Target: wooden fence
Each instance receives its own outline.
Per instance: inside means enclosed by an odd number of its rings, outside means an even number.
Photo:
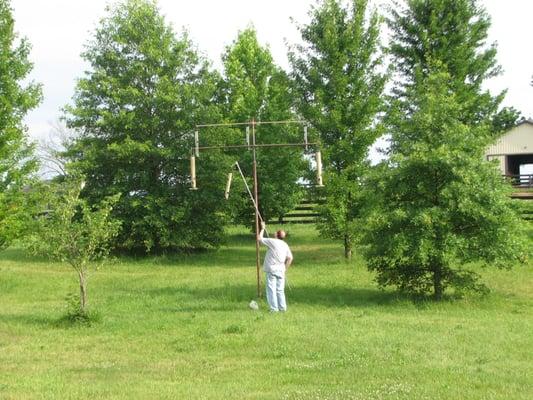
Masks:
[[[295,223],[296,224],[306,224],[315,223],[317,218],[319,215],[316,211],[317,203],[310,200],[304,200],[294,210],[284,216],[280,217],[278,221],[279,224]]]
[[[523,174],[519,175],[504,175],[504,177],[508,179],[514,187],[522,189],[533,189],[533,174]]]
[[[533,221],[533,174],[523,174],[519,175],[504,175],[505,178],[508,179],[516,190],[511,196],[513,199],[528,200],[526,207],[522,207],[521,212],[523,219]],[[291,223],[298,224],[308,224],[315,223],[319,215],[317,211],[318,201],[308,200],[304,200],[294,210],[279,218],[278,223],[283,224]]]

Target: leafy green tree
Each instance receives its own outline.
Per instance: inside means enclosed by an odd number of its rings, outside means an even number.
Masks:
[[[486,47],[490,25],[490,18],[477,0],[407,0],[405,6],[395,1],[390,9],[389,26],[392,31],[390,49],[398,77],[396,88],[396,97],[401,98],[409,86],[414,85],[421,79],[425,79],[431,71],[431,64],[437,62],[443,63],[450,76],[449,89],[455,93],[459,102],[464,105],[460,120],[468,124],[484,123],[496,113],[505,93],[493,96],[482,85],[488,79],[498,75],[501,71],[496,59],[497,50],[495,44]],[[404,97],[405,102],[411,100]]]
[[[293,78],[298,96],[298,110],[309,123],[319,134],[323,147],[324,178],[326,186],[322,194],[326,200],[321,210],[320,230],[327,236],[344,241],[345,257],[350,257],[360,228],[362,211],[367,197],[361,190],[361,184],[368,172],[367,156],[370,147],[382,133],[376,122],[378,115],[383,109],[383,90],[387,78],[380,47],[380,16],[373,10],[367,20],[367,0],[352,0],[345,9],[339,0],[325,0],[310,11],[311,20],[309,24],[300,28],[304,44],[295,48],[290,57],[293,68]]]
[[[391,106],[386,119],[391,136],[390,159],[382,173],[382,182],[373,183],[381,188],[372,219],[367,226],[368,268],[377,271],[380,285],[393,285],[412,293],[432,293],[439,300],[448,286],[461,289],[482,289],[475,273],[464,268],[469,262],[480,261],[488,264],[509,263],[522,257],[520,222],[511,207],[506,187],[494,166],[484,161],[484,150],[502,130],[497,127],[496,112],[504,94],[494,97],[482,87],[485,80],[499,73],[495,46],[485,47],[491,20],[475,0],[407,0],[407,8],[399,7],[391,10],[390,26],[393,32],[390,45],[398,80]]]
[[[123,193],[112,215],[121,221],[123,229],[114,244],[126,250],[147,252],[171,249],[199,249],[217,246],[223,238],[223,174],[219,173],[216,156],[204,158],[198,167],[200,191],[190,192],[190,150],[194,142],[192,132],[197,123],[219,121],[219,114],[213,101],[219,77],[208,70],[208,63],[199,56],[185,33],[178,38],[160,13],[153,0],[127,0],[107,9],[108,15],[102,19],[83,56],[91,68],[77,83],[73,106],[67,108],[67,127],[79,131],[79,137],[69,149],[69,156],[74,163],[70,167],[87,177],[87,184],[82,194],[93,205],[106,197],[118,193]],[[212,141],[221,139],[215,136]]]
[[[37,164],[33,154],[33,148],[28,144],[23,119],[27,112],[38,105],[41,99],[41,87],[33,82],[27,83],[27,78],[32,69],[32,64],[28,59],[30,44],[24,39],[18,39],[14,29],[14,22],[9,0],[0,0],[0,248],[7,246],[14,238],[20,235],[28,221],[28,214],[24,206],[25,201],[24,186],[28,181],[28,177],[36,170]]]
[[[104,199],[98,206],[90,206],[87,201],[80,197],[81,186],[79,181],[68,181],[63,185],[43,186],[40,191],[42,202],[49,208],[36,217],[32,232],[25,244],[33,253],[59,261],[68,263],[78,275],[80,293],[79,312],[77,316],[82,318],[88,316],[88,282],[90,266],[101,264],[109,254],[110,244],[113,238],[118,234],[120,223],[111,217],[111,212],[118,199],[119,195]]]
[[[410,294],[424,294],[432,292],[435,299],[441,299],[447,288],[454,288],[458,292],[465,290],[485,290],[477,274],[467,268],[473,262],[507,268],[525,257],[525,246],[522,240],[522,223],[511,205],[510,188],[502,179],[495,165],[484,160],[484,152],[491,139],[491,123],[470,125],[461,120],[468,106],[449,87],[453,77],[437,62],[434,73],[407,88],[406,94],[411,102],[395,101],[388,117],[393,143],[400,143],[372,185],[376,190],[375,207],[367,223],[366,237],[368,268],[377,273],[377,282],[383,286],[392,285]]]
[[[261,46],[258,42],[255,29],[248,28],[238,34],[237,38],[226,50],[223,56],[224,68],[224,81],[221,88],[221,101],[223,105],[225,118],[231,122],[260,121],[275,121],[294,120],[295,116],[292,109],[292,94],[290,90],[290,82],[285,72],[274,63],[269,48]],[[304,175],[306,164],[303,159],[303,148],[280,148],[272,149],[262,148],[257,150],[259,206],[261,214],[265,220],[282,216],[294,208],[303,195],[302,188],[296,181]],[[256,143],[282,143],[301,142],[303,137],[303,128],[287,125],[261,125],[256,128]],[[235,208],[236,221],[248,225],[253,219],[253,207],[245,191],[242,196],[233,201]],[[248,177],[252,177],[252,152],[241,152],[237,156],[243,171]],[[243,135],[240,139],[242,144]]]
[[[493,116],[492,121],[492,127],[495,132],[505,132],[516,126],[519,121],[524,119],[521,112],[517,110],[513,107],[503,107],[498,113]]]

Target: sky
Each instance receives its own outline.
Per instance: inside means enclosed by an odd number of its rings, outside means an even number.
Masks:
[[[77,78],[82,77],[87,66],[80,56],[85,44],[90,40],[100,19],[106,15],[105,8],[109,0],[11,0],[17,34],[28,39],[32,46],[30,58],[35,65],[29,79],[42,83],[44,99],[40,106],[28,114],[25,120],[30,138],[36,141],[50,137],[65,105],[70,103]],[[256,28],[260,42],[269,45],[275,61],[284,68],[288,68],[287,45],[297,43],[300,39],[295,23],[290,19],[304,25],[308,20],[308,12],[314,0],[160,0],[158,4],[161,12],[177,33],[186,28],[197,48],[212,61],[215,68],[220,68],[220,58],[225,49],[235,38],[238,32],[251,24]],[[503,105],[516,107],[526,117],[533,117],[533,89],[530,85],[533,73],[533,54],[530,50],[531,40],[530,20],[533,13],[533,0],[480,0],[492,19],[489,42],[498,42],[498,60],[504,71],[502,75],[489,81],[486,87],[494,93],[508,89]],[[379,8],[388,0],[375,0]],[[378,157],[374,151],[373,157]]]

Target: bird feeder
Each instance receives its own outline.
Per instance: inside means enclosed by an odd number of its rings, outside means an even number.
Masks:
[[[232,175],[234,175],[230,172],[228,175],[226,187],[224,196],[226,200],[228,200],[231,186],[232,180]]]
[[[191,180],[191,190],[197,190],[196,181],[196,175],[195,160],[195,156],[193,155],[191,155],[190,160]]]
[[[323,187],[322,172],[322,167],[321,152],[319,151],[317,151],[315,156],[316,160],[317,176],[317,186],[319,187]]]

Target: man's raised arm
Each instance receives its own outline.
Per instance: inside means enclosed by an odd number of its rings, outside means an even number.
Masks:
[[[263,239],[264,233],[266,226],[265,222],[263,221],[261,221],[261,227],[258,237],[258,238],[261,242]]]

